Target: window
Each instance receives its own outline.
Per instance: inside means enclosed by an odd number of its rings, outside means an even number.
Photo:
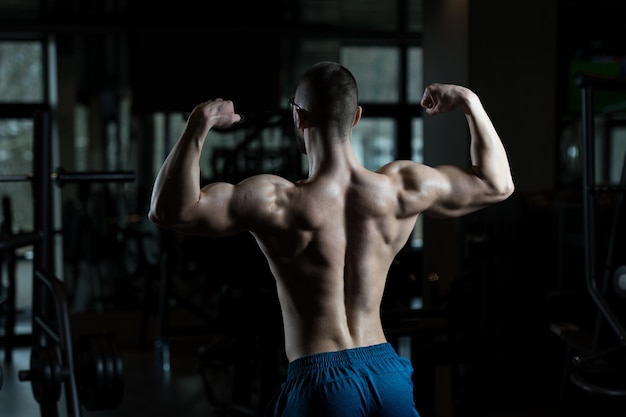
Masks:
[[[44,64],[43,42],[39,40],[0,40],[0,103],[8,110],[0,116],[0,175],[27,175],[32,173],[34,122],[27,109],[11,113],[11,106],[15,104],[24,105],[39,105],[45,101]],[[12,232],[29,232],[33,230],[33,207],[31,185],[28,181],[0,181],[0,197],[9,198],[13,216]]]
[[[0,93],[0,102],[5,103],[40,103],[44,101],[43,51],[43,46],[42,42],[36,41],[0,41]]]
[[[33,156],[32,152],[33,140],[33,121],[29,119],[0,119],[0,175],[19,175],[31,173]],[[13,220],[11,228],[13,233],[33,231],[33,204],[31,187],[30,183],[21,181],[0,182],[0,195],[3,199],[8,198],[11,206]]]
[[[613,127],[610,132],[610,145],[608,167],[607,166],[608,174],[608,182],[611,184],[620,184],[623,173],[626,151],[626,125],[619,125]]]
[[[390,118],[363,118],[360,122],[353,130],[352,143],[357,157],[360,161],[367,169],[374,170],[395,159],[396,151],[396,144],[395,140],[396,134],[396,121]]]
[[[343,46],[340,52],[340,62],[352,71],[359,85],[359,101],[363,103],[393,103],[397,104],[400,100],[400,93],[399,89],[400,81],[400,51],[399,47],[379,46]]]

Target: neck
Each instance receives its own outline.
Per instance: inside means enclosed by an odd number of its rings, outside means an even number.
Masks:
[[[359,164],[355,155],[351,144],[350,137],[338,138],[330,142],[323,137],[324,133],[309,129],[305,134],[305,140],[307,151],[309,170],[309,179],[321,173],[326,173],[351,167]]]

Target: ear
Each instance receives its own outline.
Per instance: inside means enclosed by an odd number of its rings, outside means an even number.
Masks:
[[[362,108],[361,106],[357,106],[357,110],[355,114],[355,117],[353,122],[353,126],[357,125],[359,122],[361,118],[362,114]]]
[[[299,109],[295,109],[294,121],[297,128],[301,129],[309,127],[310,123],[309,122],[309,116],[306,111],[307,110]]]

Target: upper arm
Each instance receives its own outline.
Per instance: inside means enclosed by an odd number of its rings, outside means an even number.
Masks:
[[[433,198],[432,205],[424,213],[436,217],[458,217],[475,211],[500,201],[507,197],[499,194],[493,190],[489,183],[483,180],[479,177],[470,169],[465,169],[455,166],[446,165],[433,168],[434,173],[431,183]]]
[[[247,179],[235,185],[223,182],[211,183],[201,189],[198,203],[191,209],[190,216],[195,232],[216,236],[233,234],[253,229],[258,225],[271,220],[270,216],[274,212],[280,186],[285,180],[269,175],[259,175]]]
[[[423,213],[435,217],[458,217],[472,212],[491,204],[504,200],[509,195],[503,195],[492,188],[488,182],[484,181],[471,170],[449,165],[434,167],[409,161],[398,161],[380,169],[380,173],[390,176],[398,188],[398,194],[400,211],[399,215],[403,217]]]

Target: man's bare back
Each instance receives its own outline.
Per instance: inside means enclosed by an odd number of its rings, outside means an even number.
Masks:
[[[236,184],[218,182],[199,188],[199,159],[206,136],[213,127],[227,127],[240,120],[232,102],[218,99],[199,104],[191,113],[186,127],[161,168],[154,185],[149,217],[154,223],[183,233],[216,236],[247,232],[254,236],[267,259],[275,279],[283,317],[286,353],[290,363],[316,354],[368,347],[387,343],[380,316],[381,302],[390,265],[409,239],[419,214],[441,217],[460,216],[508,198],[514,190],[506,153],[498,135],[477,96],[466,88],[454,85],[433,84],[426,88],[421,102],[427,114],[433,115],[458,109],[465,113],[470,133],[471,167],[442,166],[432,167],[411,161],[393,161],[374,172],[365,169],[356,158],[350,142],[352,127],[360,121],[362,110],[357,103],[356,82],[346,69],[334,63],[321,63],[305,73],[297,88],[292,111],[298,147],[308,156],[308,178],[295,183],[274,175],[256,175]]]
[[[388,270],[394,258],[410,236],[418,214],[398,218],[399,206],[397,193],[388,177],[365,170],[352,155],[335,167],[332,171],[296,184],[285,182],[278,189],[274,211],[276,215],[251,230],[268,260],[275,278],[284,320],[286,351],[289,360],[319,352],[334,351],[386,342],[380,318],[380,307]],[[254,182],[266,181],[280,183],[279,179],[271,177],[257,177]]]

